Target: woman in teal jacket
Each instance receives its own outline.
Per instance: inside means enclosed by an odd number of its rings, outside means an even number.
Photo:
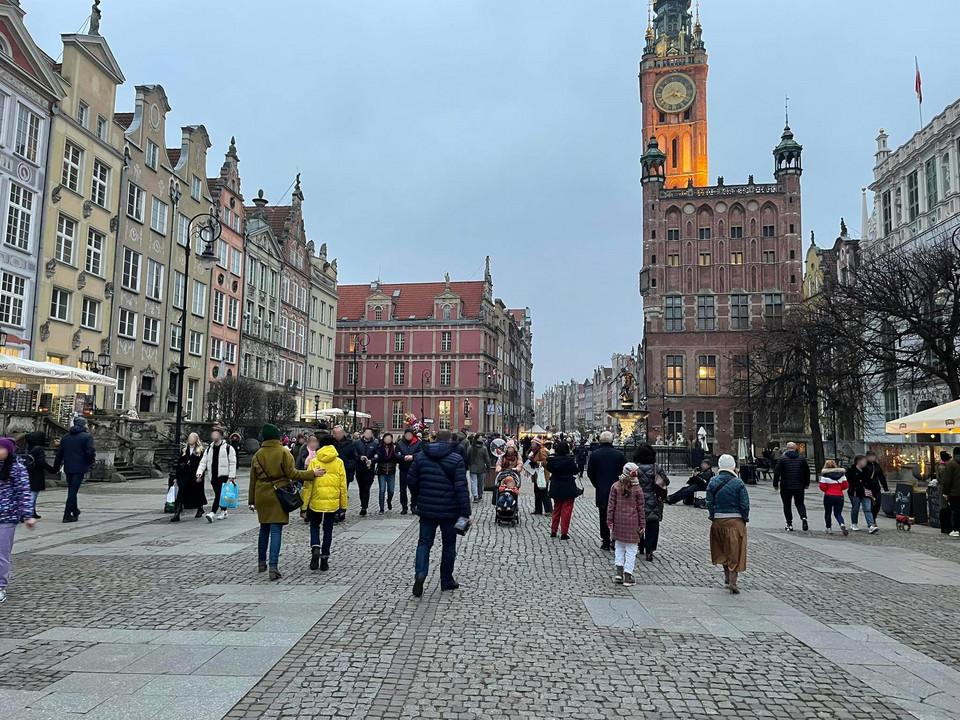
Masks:
[[[746,524],[749,520],[750,505],[748,492],[744,483],[735,473],[736,463],[732,455],[726,454],[719,458],[719,473],[709,483],[706,492],[706,503],[711,522],[710,541],[712,561],[714,565],[722,565],[724,569],[725,584],[733,594],[739,594],[737,583],[738,574],[746,570],[747,531]]]

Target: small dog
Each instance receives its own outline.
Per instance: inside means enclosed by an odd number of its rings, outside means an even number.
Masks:
[[[910,531],[915,521],[914,517],[910,517],[905,515],[896,515],[896,526],[898,530],[905,531]]]

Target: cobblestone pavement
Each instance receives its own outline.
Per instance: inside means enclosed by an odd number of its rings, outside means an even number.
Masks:
[[[941,720],[960,718],[960,543],[925,527],[897,533],[892,520],[882,519],[880,534],[825,535],[819,498],[810,492],[811,533],[784,533],[778,498],[767,484],[752,489],[749,558],[740,596],[729,596],[708,560],[706,512],[687,507],[668,507],[655,562],[638,562],[638,586],[629,589],[611,584],[612,556],[600,551],[591,491],[577,503],[569,542],[549,539],[547,518],[526,515],[518,528],[496,528],[489,503],[478,505],[474,528],[461,543],[456,570],[461,590],[441,594],[434,573],[421,600],[409,594],[417,529],[413,518],[396,512],[359,519],[353,506],[346,524],[336,527],[330,573],[310,573],[307,527],[297,521],[285,530],[281,582],[270,583],[256,571],[256,524],[249,512],[212,524],[191,518],[172,525],[161,513],[166,482],[84,486],[79,524],[58,524],[63,491],[43,493],[37,532],[19,529],[8,601],[0,607],[0,709],[19,720],[124,720],[296,718],[645,718],[915,718]]]

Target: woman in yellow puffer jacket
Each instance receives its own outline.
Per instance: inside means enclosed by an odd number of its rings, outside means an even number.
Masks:
[[[347,509],[347,479],[344,465],[335,448],[335,441],[331,435],[320,439],[320,445],[313,460],[309,463],[309,470],[315,471],[319,469],[325,471],[322,475],[304,483],[302,492],[303,504],[301,515],[310,521],[311,553],[310,569],[327,571],[334,522],[339,512]],[[321,544],[320,531],[322,525],[323,537]]]

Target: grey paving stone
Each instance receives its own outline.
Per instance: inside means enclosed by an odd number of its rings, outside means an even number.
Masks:
[[[153,648],[151,652],[124,668],[125,673],[171,674],[176,675],[189,675],[202,665],[220,652],[221,648],[203,645],[160,645]]]
[[[163,631],[149,641],[149,644],[174,645],[186,645],[209,644],[209,641],[221,633],[220,631],[202,630],[182,630],[176,631],[170,630],[168,631]]]
[[[108,674],[93,672],[74,672],[50,685],[46,689],[51,692],[74,693],[80,693],[107,697],[115,695],[132,694],[151,681],[151,676],[143,674],[134,674],[114,673]]]
[[[250,631],[246,632],[232,631],[223,631],[216,634],[206,642],[210,645],[224,646],[283,647],[290,648],[302,637],[304,633],[282,633]]]
[[[152,720],[159,715],[164,705],[153,697],[138,697],[131,695],[118,695],[106,699],[90,712],[82,716],[83,720]]]
[[[13,690],[0,688],[0,707],[5,712],[13,712],[28,707],[33,703],[39,701],[47,692],[17,690]]]
[[[122,672],[125,668],[156,649],[156,647],[143,644],[112,644],[104,643],[92,647],[54,666],[53,670],[96,673],[111,673]]]
[[[104,701],[105,697],[79,692],[66,693],[62,692],[52,692],[31,702],[28,707],[36,710],[53,711],[64,713],[87,713]]]
[[[138,696],[180,696],[188,698],[194,698],[209,694],[242,695],[257,683],[263,673],[249,676],[240,675],[226,676],[211,676],[191,675],[187,676],[167,675],[153,677],[134,694]]]
[[[659,624],[652,614],[648,612],[633,599],[618,599],[586,597],[582,599],[594,623],[599,627],[622,628],[660,628]]]
[[[267,673],[286,653],[286,649],[281,647],[228,647],[222,649],[210,660],[202,665],[194,671],[194,675],[205,676],[231,676],[257,674],[262,675]]]

